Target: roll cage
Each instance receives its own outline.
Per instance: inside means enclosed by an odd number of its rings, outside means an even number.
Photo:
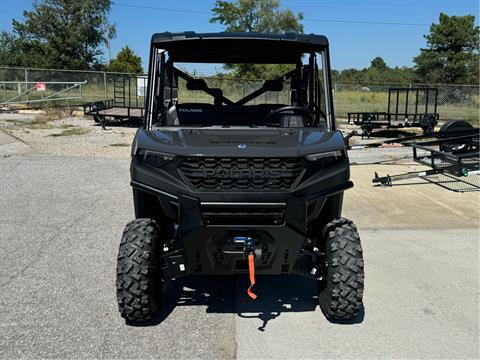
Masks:
[[[213,98],[214,111],[221,111],[226,108],[239,112],[245,111],[248,103],[267,92],[282,91],[287,83],[289,84],[290,103],[281,105],[305,108],[313,114],[313,120],[305,124],[309,127],[321,127],[329,131],[335,130],[335,123],[332,98],[328,42],[325,37],[316,35],[290,34],[221,33],[209,34],[187,33],[176,34],[168,33],[156,34],[152,37],[145,118],[145,128],[150,129],[154,126],[168,126],[169,114],[179,106],[179,79],[185,81],[188,91],[200,91],[209,95]],[[293,69],[276,78],[265,80],[261,87],[238,99],[231,99],[224,95],[221,89],[209,86],[204,79],[197,78],[178,68],[174,64],[187,62],[208,63],[275,64],[291,64]],[[277,109],[281,104],[266,104],[261,108],[268,113]],[[265,125],[260,121],[258,125]]]

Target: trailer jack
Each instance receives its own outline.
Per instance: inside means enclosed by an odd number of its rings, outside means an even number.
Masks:
[[[375,176],[372,180],[373,183],[378,183],[384,186],[388,186],[391,187],[393,182],[396,181],[411,179],[422,177],[439,173],[438,171],[434,170],[428,170],[426,171],[410,172],[402,174],[396,175],[388,175],[380,177],[377,172],[375,172]]]

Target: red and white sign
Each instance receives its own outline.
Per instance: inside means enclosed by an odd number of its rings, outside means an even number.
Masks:
[[[46,84],[43,82],[39,82],[37,83],[36,84],[36,90],[39,91],[46,91]]]

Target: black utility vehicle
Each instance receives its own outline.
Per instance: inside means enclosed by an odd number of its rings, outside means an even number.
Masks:
[[[126,225],[119,251],[117,273],[117,295],[120,314],[129,321],[141,321],[149,318],[162,304],[162,282],[167,279],[189,274],[226,275],[249,274],[251,285],[247,293],[254,299],[255,274],[296,274],[316,278],[319,284],[319,304],[326,316],[333,319],[349,319],[361,312],[364,277],[362,251],[359,236],[353,222],[341,217],[343,192],[353,186],[349,178],[349,164],[344,137],[336,128],[333,107],[328,42],[324,36],[296,34],[228,33],[184,33],[158,33],[152,36],[144,127],[138,130],[132,146],[131,183],[133,190],[136,219]],[[284,75],[262,82],[243,83],[223,77],[201,79],[191,75],[191,63],[230,66],[238,63],[238,69],[285,69]]]

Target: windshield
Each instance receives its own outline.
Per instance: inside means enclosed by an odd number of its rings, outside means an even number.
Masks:
[[[242,64],[201,63],[202,68],[208,67],[215,70],[215,76],[203,76],[195,71],[197,63],[187,62],[174,62],[168,51],[156,49],[150,76],[151,96],[149,100],[151,109],[148,115],[152,127],[169,126],[196,127],[221,126],[278,127],[319,127],[326,130],[330,122],[327,97],[329,93],[325,84],[324,61],[324,53],[300,54],[296,63]]]

